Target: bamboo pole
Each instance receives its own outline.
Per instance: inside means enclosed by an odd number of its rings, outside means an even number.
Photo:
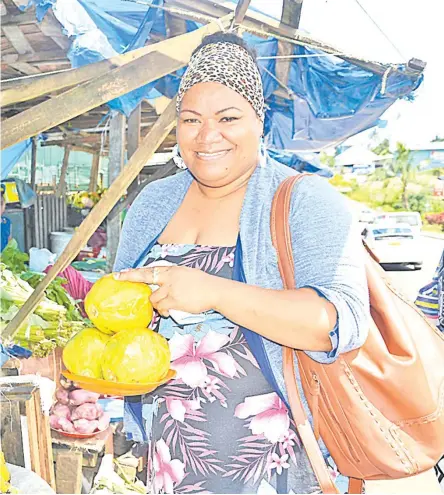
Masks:
[[[99,226],[128,187],[174,127],[176,122],[176,99],[173,99],[165,111],[156,122],[124,169],[112,184],[96,206],[92,210],[82,223],[65,249],[46,275],[38,285],[30,297],[4,330],[2,336],[4,342],[12,339],[15,333],[28,316],[36,307],[43,296],[45,290],[61,271],[66,268],[77,255],[86,242]]]

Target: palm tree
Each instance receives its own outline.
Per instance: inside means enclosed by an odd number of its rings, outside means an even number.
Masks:
[[[400,177],[402,185],[402,200],[404,208],[408,211],[409,207],[407,192],[408,186],[415,176],[416,168],[412,161],[411,151],[402,143],[398,142],[396,145],[396,151],[390,167],[395,175]]]

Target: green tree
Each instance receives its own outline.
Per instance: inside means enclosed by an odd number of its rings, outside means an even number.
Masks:
[[[388,139],[384,139],[381,143],[379,143],[376,147],[372,149],[373,153],[378,154],[376,155],[382,156],[390,154],[390,147],[389,149],[390,144]]]
[[[323,151],[321,151],[320,156],[320,160],[321,164],[327,166],[331,168],[334,168],[335,164],[335,156],[331,156],[326,153]]]
[[[414,179],[416,170],[412,160],[411,151],[402,143],[398,142],[396,146],[396,151],[392,162],[390,166],[394,174],[400,177],[402,186],[402,199],[403,207],[407,210],[409,210],[409,205],[407,191],[409,183]]]

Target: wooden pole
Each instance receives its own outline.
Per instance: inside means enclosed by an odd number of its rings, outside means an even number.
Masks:
[[[126,117],[116,111],[112,116],[110,123],[109,142],[108,184],[111,185],[123,170],[124,164],[126,141],[125,131],[126,129]],[[120,217],[118,216],[112,219],[107,218],[107,267],[110,272],[114,264],[116,254],[121,231]],[[125,191],[121,191],[122,196]]]
[[[140,140],[141,118],[141,104],[139,104],[130,115],[128,119],[127,140],[127,150],[128,158],[129,160],[139,146]]]
[[[46,289],[59,273],[68,266],[98,227],[103,221],[121,196],[135,178],[146,163],[153,155],[176,124],[176,99],[173,100],[154,125],[130,160],[127,165],[114,182],[110,186],[99,202],[92,210],[79,227],[63,252],[49,271],[36,288],[30,297],[4,330],[2,336],[4,342],[12,339],[15,333],[28,316],[36,307],[43,296]]]
[[[303,0],[284,0],[281,20],[281,24],[292,27],[297,30],[299,27]],[[278,80],[286,86],[288,85],[289,74],[292,61],[293,60],[289,58],[276,59],[276,76]],[[280,40],[279,39],[277,54],[279,56],[288,56],[294,54],[294,44]],[[276,93],[279,94],[283,89],[279,88]]]
[[[33,136],[32,140],[31,157],[31,187],[35,192],[36,186],[36,179],[37,157],[37,138]]]
[[[100,153],[95,153],[92,158],[92,163],[90,177],[89,188],[89,192],[96,192],[97,188],[100,162]]]
[[[251,0],[238,0],[238,2],[235,11],[234,24],[240,24],[242,23],[244,19],[249,6],[251,2]]]
[[[205,35],[219,31],[220,27],[218,23],[213,22],[197,30],[114,57],[108,61],[90,64],[70,72],[51,75],[45,80],[39,80],[34,83],[29,82],[26,92],[21,84],[19,90],[13,87],[2,92],[1,104],[17,102],[17,92],[24,97],[23,93],[33,94],[33,98],[54,91],[55,87],[62,89],[68,86],[76,86],[71,89],[34,107],[6,120],[3,124],[2,141],[6,139],[6,144],[2,143],[2,147],[8,147],[11,139],[13,144],[33,135],[73,118],[143,85],[153,81],[185,66],[194,49]],[[220,19],[221,25],[228,26],[232,13]],[[17,142],[10,136],[11,132],[14,137],[18,132],[19,138]],[[37,120],[32,124],[26,125],[29,118]],[[34,128],[41,129],[33,134],[28,134]]]
[[[60,196],[64,195],[66,192],[66,178],[69,162],[69,157],[71,149],[71,147],[67,145],[64,149],[64,155],[63,160],[60,177],[56,192],[57,195]]]

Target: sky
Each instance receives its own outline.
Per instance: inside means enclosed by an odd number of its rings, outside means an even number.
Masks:
[[[309,33],[312,37],[330,44],[351,55],[386,63],[394,63],[405,62],[412,58],[418,58],[428,63],[424,72],[424,81],[417,91],[414,102],[397,101],[382,117],[388,122],[386,130],[380,131],[382,137],[388,137],[392,142],[401,141],[408,145],[428,142],[437,135],[444,137],[444,0],[354,0],[304,0],[302,10],[300,28]],[[251,6],[268,13],[279,19],[283,0],[252,0]],[[366,10],[388,37],[398,50],[393,47],[358,4]]]

